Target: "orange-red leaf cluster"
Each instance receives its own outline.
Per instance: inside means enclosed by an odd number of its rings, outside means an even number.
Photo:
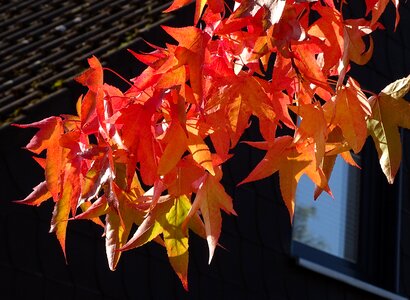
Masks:
[[[67,223],[73,219],[89,219],[104,227],[108,262],[111,269],[115,269],[122,251],[137,247],[153,240],[165,247],[171,264],[187,289],[189,229],[208,241],[210,262],[218,245],[222,222],[221,210],[229,214],[236,214],[230,197],[220,182],[223,175],[221,165],[232,156],[232,151],[249,125],[251,117],[257,118],[263,141],[248,144],[267,151],[264,158],[241,184],[263,178],[279,171],[281,193],[292,220],[294,210],[296,185],[304,173],[317,185],[314,198],[323,191],[332,194],[328,182],[337,155],[341,155],[348,163],[355,165],[349,151],[359,152],[369,134],[373,137],[385,174],[391,183],[397,171],[401,155],[397,127],[410,127],[410,105],[402,98],[409,89],[410,79],[406,77],[369,99],[356,80],[348,75],[350,63],[365,64],[371,57],[374,46],[370,34],[381,26],[378,21],[389,0],[365,0],[371,18],[346,19],[331,0],[322,1],[238,0],[230,8],[221,0],[196,0],[195,26],[179,28],[162,27],[176,42],[146,53],[130,52],[147,67],[140,75],[130,80],[130,88],[124,92],[103,82],[104,69],[96,57],[88,59],[90,68],[75,79],[89,90],[78,99],[77,114],[51,118],[18,127],[32,127],[40,129],[25,148],[38,155],[46,151],[45,159],[35,158],[45,170],[45,178],[21,204],[39,205],[50,197],[55,203],[51,225],[64,251]],[[166,11],[172,11],[193,2],[188,0],[176,0]],[[287,127],[294,131],[292,135],[278,136],[277,127]],[[138,227],[135,233],[130,232],[135,223]],[[393,1],[397,9],[399,1]],[[409,112],[396,114],[398,110]]]

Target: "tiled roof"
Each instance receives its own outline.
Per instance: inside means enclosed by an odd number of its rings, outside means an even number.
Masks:
[[[95,0],[77,1],[51,0],[12,0],[1,2],[0,8],[0,125],[5,121],[10,120],[21,114],[21,109],[36,102],[59,89],[65,82],[83,70],[86,66],[86,58],[96,54],[102,62],[114,50],[126,47],[140,37],[139,33],[159,24],[172,17],[161,13],[169,5],[169,1],[153,0]]]

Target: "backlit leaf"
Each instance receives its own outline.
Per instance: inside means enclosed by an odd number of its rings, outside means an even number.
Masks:
[[[367,136],[366,118],[371,114],[371,109],[366,97],[360,89],[357,83],[351,78],[349,78],[347,86],[341,88],[337,93],[335,101],[335,114],[334,121],[342,130],[343,135],[356,154],[359,152],[363,146]]]
[[[52,196],[47,187],[47,185],[45,181],[44,181],[40,183],[40,184],[33,188],[33,192],[29,194],[26,198],[22,200],[16,201],[18,203],[38,206],[43,202],[47,200],[52,197]]]
[[[368,129],[377,149],[381,167],[389,183],[393,183],[396,174],[400,164],[402,153],[399,128],[397,127],[410,128],[410,104],[402,98],[409,90],[410,86],[410,75],[389,85],[376,97],[371,98],[371,102],[373,113],[367,123]]]
[[[168,257],[173,268],[177,274],[186,290],[188,290],[188,262],[189,258],[188,247],[189,247],[188,240],[188,232],[182,231],[182,224],[186,217],[191,206],[189,199],[185,196],[181,196],[181,197],[174,199],[174,204],[169,211],[165,215],[166,223],[163,223],[164,232],[163,235]]]
[[[222,222],[221,209],[227,213],[237,215],[233,208],[231,197],[225,192],[224,188],[217,179],[213,176],[206,174],[203,178],[198,189],[193,206],[189,212],[188,217],[184,222],[188,222],[192,216],[196,215],[196,212],[200,209],[205,225],[205,230],[209,251],[209,259],[208,261],[210,264],[220,237]]]

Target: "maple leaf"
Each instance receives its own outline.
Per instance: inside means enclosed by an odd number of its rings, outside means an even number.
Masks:
[[[371,23],[374,24],[377,22],[385,10],[387,5],[390,1],[388,0],[366,0],[366,7],[367,7],[366,11],[366,15],[372,12],[372,16]],[[396,29],[400,19],[399,8],[399,0],[391,0],[395,7],[396,11],[395,27],[394,28]]]
[[[43,202],[47,200],[52,197],[52,196],[47,187],[47,185],[46,181],[43,181],[35,187],[33,188],[33,192],[28,195],[25,199],[16,201],[14,202],[18,203],[30,205],[34,205],[38,206]]]
[[[50,228],[50,232],[55,232],[59,241],[65,257],[66,257],[65,245],[66,231],[70,210],[75,213],[79,201],[81,196],[81,159],[77,159],[75,154],[71,153],[69,148],[64,147],[68,145],[73,146],[77,142],[72,142],[70,138],[80,136],[74,131],[64,134],[63,121],[58,117],[51,117],[38,122],[22,125],[15,125],[24,128],[33,127],[41,128],[25,148],[39,155],[43,150],[47,150],[45,161],[42,161],[45,171],[47,193],[43,184],[23,201],[27,203],[38,205],[48,197],[48,192],[52,195],[55,202]]]
[[[201,179],[196,195],[195,200],[183,224],[187,224],[190,220],[197,212],[200,209],[205,225],[206,238],[208,243],[209,253],[209,264],[210,264],[220,237],[222,222],[221,209],[225,211],[226,213],[236,215],[235,211],[232,204],[232,198],[225,192],[224,188],[220,183],[217,177],[205,174]]]
[[[326,177],[322,169],[316,167],[314,147],[307,147],[301,146],[299,150],[293,144],[293,138],[289,136],[283,136],[277,138],[273,144],[269,145],[265,156],[254,169],[239,185],[249,182],[265,178],[279,171],[279,181],[281,193],[286,206],[289,212],[291,221],[293,218],[295,203],[295,196],[297,184],[301,176],[305,174],[318,186],[331,194]]]
[[[76,77],[75,80],[80,83],[87,87],[94,92],[97,92],[100,87],[102,86],[103,82],[103,72],[101,64],[98,59],[94,56],[93,56],[87,60],[90,66],[90,68],[82,73],[82,74]]]
[[[321,48],[312,42],[313,43],[305,43],[293,46],[292,45],[292,49],[296,59],[293,60],[298,72],[300,73],[303,79],[310,83],[314,85],[320,87],[329,92],[333,94],[333,90],[327,82],[326,75],[320,65],[317,59],[317,55],[322,52]],[[311,88],[309,85],[309,91]],[[304,83],[304,81],[301,82]]]
[[[151,211],[138,228],[133,236],[120,250],[128,250],[140,246],[153,239],[162,233],[169,260],[173,268],[177,274],[186,290],[188,289],[187,273],[188,271],[188,232],[182,229],[182,224],[187,216],[191,206],[189,199],[184,195],[175,198],[168,196],[163,196],[156,206]]]
[[[117,207],[110,204],[106,195],[101,196],[82,213],[74,217],[74,219],[88,219],[92,220],[106,214],[105,222],[106,252],[109,266],[111,270],[115,270],[121,255],[120,250],[126,243],[133,224],[142,224],[145,213],[134,204],[140,195],[140,189],[135,178],[132,190],[128,192],[123,191],[116,183],[112,183],[112,191],[117,199],[118,203]]]
[[[121,255],[121,251],[119,251],[126,243],[133,224],[141,224],[145,213],[131,204],[137,199],[133,199],[133,195],[125,192],[114,183],[113,185],[114,189],[113,191],[118,199],[119,206],[118,210],[111,207],[109,212],[106,216],[106,227],[105,231],[106,239],[106,249],[109,265],[111,270],[115,270],[117,264]]]
[[[62,171],[61,186],[62,194],[64,194],[65,189],[71,186],[72,190],[72,194],[69,198],[69,201],[72,215],[75,215],[77,209],[81,199],[83,184],[83,172],[89,167],[89,163],[83,159],[82,155],[78,155],[81,151],[81,147],[88,147],[88,139],[78,130],[73,130],[62,135],[60,139],[60,146],[63,147],[63,154],[64,160],[63,164],[64,168]]]
[[[90,205],[87,210],[75,217],[75,219],[92,219],[100,217],[101,215],[105,215],[105,244],[108,263],[110,270],[115,270],[116,267],[121,255],[121,251],[118,251],[125,243],[132,225],[132,220],[125,216],[121,218],[117,210],[109,206],[106,196],[104,195]],[[127,211],[127,216],[129,216],[131,212]]]
[[[355,153],[358,153],[362,148],[367,136],[366,118],[371,114],[371,108],[367,100],[367,98],[361,90],[357,82],[349,77],[347,85],[340,88],[337,92],[334,102],[328,101],[323,107],[325,111],[330,109],[334,117],[333,123],[339,126],[342,130],[343,135]]]
[[[206,171],[194,160],[192,155],[187,155],[180,160],[175,168],[171,172],[164,176],[164,181],[167,185],[169,194],[176,197],[180,195],[190,195],[198,189],[195,186],[195,182],[204,176]]]
[[[327,139],[327,124],[324,115],[324,113],[320,105],[310,104],[306,104],[295,107],[293,106],[289,107],[292,111],[298,114],[302,119],[300,124],[295,133],[295,144],[300,140],[309,140],[309,138],[313,139],[315,144],[316,167],[319,167],[325,154],[325,143]]]
[[[170,12],[181,8],[189,4],[195,0],[174,0],[171,5],[171,6],[167,8],[164,12]]]
[[[124,251],[129,250],[143,245],[148,242],[153,240],[157,237],[163,232],[163,228],[159,219],[164,217],[165,213],[169,211],[173,203],[172,200],[173,198],[168,195],[166,196],[161,196],[156,205],[149,212],[138,227],[136,231],[123,247],[119,250]],[[145,193],[143,196],[144,199],[147,199],[146,202],[149,202],[153,195],[148,194],[150,193]]]
[[[154,154],[158,146],[158,141],[155,139],[152,119],[158,106],[160,105],[163,99],[164,92],[162,90],[157,92],[143,104],[132,104],[125,107],[119,111],[119,116],[115,123],[121,128],[121,137],[129,155],[126,156],[127,174],[127,179],[129,184],[134,176],[136,163],[139,162],[142,181],[148,185],[153,184],[158,177],[157,170],[158,159]]]
[[[330,7],[319,5],[317,4],[312,7],[322,16],[310,26],[307,32],[310,37],[315,37],[319,39],[318,45],[323,48],[324,64],[323,71],[326,75],[328,72],[333,73],[338,70],[331,71],[331,69],[338,65],[344,49],[345,42],[343,29],[344,27],[342,16],[340,12],[336,10],[334,6]]]
[[[400,136],[398,127],[410,129],[410,104],[402,98],[410,90],[410,75],[392,83],[385,87],[378,96],[374,96],[369,99],[372,107],[372,114],[367,123],[367,127],[377,149],[381,167],[389,183],[393,183],[394,179],[399,167],[402,155]]]
[[[252,76],[241,76],[234,82],[229,85],[226,89],[222,89],[222,93],[214,95],[216,101],[221,100],[222,107],[225,111],[227,119],[227,123],[231,141],[231,147],[234,147],[237,143],[242,135],[244,130],[248,127],[248,123],[249,119],[252,114],[256,115],[258,118],[274,122],[276,114],[274,110],[282,105],[275,105],[268,95],[264,88],[265,86],[262,81]],[[212,107],[214,104],[210,100],[207,104]],[[226,122],[223,118],[220,122]],[[282,115],[282,111],[278,112]]]
[[[34,136],[26,146],[27,149],[36,154],[40,154],[43,150],[47,150],[47,153],[45,165],[45,175],[48,189],[56,202],[59,198],[60,188],[60,178],[63,160],[62,155],[62,148],[59,141],[64,131],[61,118],[57,117],[50,117],[41,121],[28,124],[15,124],[15,126],[22,128],[38,128],[40,129]]]
[[[93,203],[89,202],[91,201],[87,201],[80,204],[81,211],[84,213],[85,212],[89,210]],[[104,224],[99,217],[95,216],[97,217],[93,217],[89,218],[91,221],[100,226],[104,228],[105,226]],[[74,219],[76,218],[71,218]]]
[[[175,50],[175,56],[178,60],[180,64],[187,64],[189,67],[189,77],[192,89],[197,96],[198,102],[202,102],[203,91],[202,80],[202,70],[205,52],[205,46],[209,40],[209,36],[198,28],[191,26],[190,27],[176,28],[161,26],[165,31],[179,43],[177,48]]]
[[[235,17],[239,17],[248,15],[255,16],[262,7],[266,9],[266,18],[270,23],[272,25],[278,23],[281,18],[283,12],[287,1],[277,0],[242,0],[239,7],[236,7],[235,12]]]
[[[268,41],[268,47],[275,52],[275,47],[277,48],[277,52],[280,52],[289,57],[293,56],[289,51],[289,49],[291,44],[299,44],[298,42],[306,41],[307,37],[305,27],[300,23],[299,13],[295,7],[289,7],[284,10],[280,20],[278,23],[268,29],[267,34],[269,38]],[[283,3],[286,1],[279,1]]]
[[[164,175],[174,168],[185,152],[188,147],[188,138],[186,134],[186,130],[182,127],[177,115],[175,115],[169,126],[163,141],[167,145],[159,161],[158,166],[158,174]]]
[[[166,222],[162,223],[164,230],[163,235],[168,257],[173,268],[177,274],[186,290],[188,290],[188,258],[189,260],[188,251],[188,232],[184,232],[182,229],[182,224],[186,217],[191,206],[189,199],[185,196],[176,198],[172,207],[165,215]]]
[[[82,125],[84,131],[88,133],[93,133],[98,130],[96,109],[97,103],[102,101],[103,94],[101,90],[103,83],[103,70],[101,65],[98,59],[94,56],[90,58],[89,57],[88,61],[90,68],[85,71],[74,79],[83,85],[88,87],[88,91],[84,98],[80,97],[79,102],[81,104],[81,108],[78,110]]]
[[[193,159],[200,165],[210,173],[210,174],[215,175],[214,166],[213,168],[211,153],[208,147],[204,141],[201,136],[201,131],[197,124],[188,124],[187,128],[188,132],[188,137],[187,141],[188,145],[188,149],[192,155]]]
[[[55,203],[51,222],[50,231],[55,233],[62,249],[65,257],[66,257],[65,245],[67,225],[70,211],[71,211],[72,203],[77,203],[81,195],[81,186],[79,183],[80,178],[79,171],[79,166],[74,164],[68,163],[65,167],[63,178],[63,185],[61,194],[61,198]]]
[[[344,138],[342,134],[340,127],[335,127],[328,135],[325,148],[326,153],[321,164],[321,168],[324,174],[328,181],[330,180],[336,160],[338,154],[345,160],[345,162],[355,167],[361,168],[356,164],[350,153],[350,147],[344,142]],[[314,193],[314,199],[317,199],[324,190],[322,187],[316,186]]]
[[[219,13],[224,11],[224,1],[222,0],[196,0],[196,5],[194,19],[194,23],[197,24],[201,16],[203,11],[206,4],[208,4],[209,8],[215,13]],[[176,10],[189,4],[195,0],[174,0],[170,7],[163,12],[170,12]]]
[[[369,35],[369,46],[366,51],[366,46],[363,40],[363,36],[368,35],[373,31],[379,27],[383,28],[379,23],[373,24],[362,18],[363,19],[345,20],[345,38],[346,44],[348,48],[348,53],[349,59],[357,64],[362,65],[366,64],[370,59],[373,53],[374,46],[373,39]]]
[[[99,153],[97,157],[93,161],[92,165],[84,176],[84,180],[82,190],[82,196],[81,198],[85,201],[89,201],[97,197],[101,189],[106,182],[114,175],[110,166],[107,149],[103,149],[103,152]]]

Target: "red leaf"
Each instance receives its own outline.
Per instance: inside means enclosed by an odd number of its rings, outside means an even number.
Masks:
[[[43,202],[47,200],[52,197],[52,196],[47,187],[46,181],[44,181],[40,183],[40,184],[33,188],[33,192],[28,195],[25,199],[16,201],[14,202],[18,203],[38,206]]]
[[[44,150],[47,150],[47,153],[45,167],[45,175],[48,189],[56,202],[59,198],[60,188],[60,176],[62,171],[63,149],[60,145],[60,139],[64,131],[61,118],[57,117],[50,117],[41,121],[22,125],[14,125],[21,128],[30,128],[32,127],[40,129],[34,136],[27,145],[26,148],[34,153],[39,154]]]
[[[367,9],[366,14],[368,14],[371,10],[372,14],[371,24],[375,24],[379,19],[385,10],[387,5],[390,1],[388,0],[366,0],[366,5]],[[395,29],[396,29],[400,19],[399,10],[399,0],[391,0],[394,5],[396,9]]]
[[[98,89],[103,85],[103,72],[101,64],[98,59],[94,56],[93,56],[87,60],[90,66],[90,68],[75,78],[75,80],[83,85],[88,87],[89,89],[95,93],[97,93]]]

